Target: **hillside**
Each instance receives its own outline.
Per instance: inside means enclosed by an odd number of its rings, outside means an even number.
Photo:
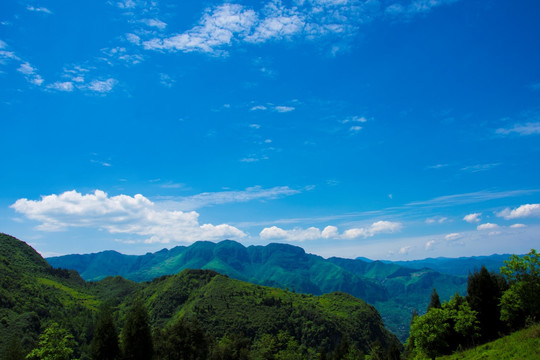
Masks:
[[[529,328],[516,332],[512,334],[475,348],[460,352],[447,356],[439,357],[440,360],[487,360],[491,359],[504,360],[513,360],[518,359],[525,360],[529,359],[534,360],[540,358],[540,325],[537,324]]]
[[[429,269],[417,270],[378,261],[371,262],[336,258],[325,259],[319,256],[308,254],[300,247],[283,244],[270,244],[266,246],[252,246],[246,247],[236,242],[227,240],[218,243],[206,242],[197,242],[187,248],[181,246],[139,256],[124,255],[111,251],[82,255],[70,255],[46,259],[52,266],[77,270],[87,280],[98,280],[108,276],[120,275],[134,281],[149,281],[159,276],[175,274],[184,269],[205,269],[214,270],[233,278],[256,284],[290,289],[301,293],[319,295],[337,291],[345,292],[374,305],[379,311],[389,329],[403,341],[407,339],[411,314],[415,308],[421,313],[426,309],[432,289],[436,287],[442,299],[448,299],[457,292],[464,294],[466,287],[466,278],[442,274]]]
[[[93,319],[99,306],[105,302],[113,307],[115,316],[121,329],[127,310],[136,298],[142,300],[149,313],[153,328],[163,328],[181,318],[196,319],[210,339],[236,335],[247,338],[250,346],[265,336],[276,336],[280,333],[288,334],[306,353],[315,354],[320,350],[333,351],[345,338],[358,349],[368,352],[373,342],[378,341],[385,347],[398,344],[398,339],[386,329],[378,312],[363,301],[345,293],[334,293],[318,296],[299,294],[284,290],[256,285],[233,279],[210,270],[184,270],[178,274],[159,277],[149,282],[136,283],[119,277],[108,277],[100,281],[87,283],[73,271],[53,269],[28,245],[10,236],[0,234],[0,355],[12,339],[22,339],[22,346],[27,352],[35,345],[37,337],[46,325],[52,321],[57,322],[70,331],[79,345],[75,355],[85,358],[93,330]]]
[[[489,271],[498,272],[500,268],[510,256],[509,254],[495,254],[488,256],[475,256],[471,257],[449,258],[442,257],[436,258],[429,258],[420,260],[404,261],[398,261],[388,262],[390,263],[409,268],[416,269],[422,269],[427,268],[446,274],[457,276],[468,276],[468,274],[480,269],[483,264]]]

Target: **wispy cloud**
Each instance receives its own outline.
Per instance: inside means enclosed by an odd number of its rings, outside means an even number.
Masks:
[[[44,81],[42,77],[37,73],[37,69],[27,62],[22,62],[17,70],[17,71],[25,75],[26,79],[31,83],[38,86],[41,86]]]
[[[532,135],[536,135],[540,134],[540,122],[529,122],[524,124],[516,124],[511,127],[507,128],[500,128],[496,130],[497,134],[505,135],[509,135],[514,134],[522,136]]]
[[[39,12],[48,14],[52,14],[52,10],[51,12],[48,8],[42,7],[36,7],[28,5],[26,9],[33,12]]]
[[[461,168],[462,171],[470,172],[473,173],[487,171],[492,169],[500,165],[500,163],[489,163],[487,164],[479,164],[471,165]]]
[[[123,195],[111,196],[97,189],[94,193],[84,194],[74,191],[68,191],[61,194],[44,196],[39,200],[19,199],[11,206],[14,210],[30,219],[41,223],[36,229],[43,231],[60,231],[72,228],[95,228],[102,229],[112,234],[129,234],[144,237],[144,242],[153,243],[157,242],[166,243],[174,242],[189,243],[200,240],[221,240],[225,238],[239,239],[247,236],[244,232],[235,227],[225,224],[216,225],[199,223],[199,215],[196,211],[185,212],[177,210],[161,210],[151,201],[142,195],[138,194],[134,196]]]
[[[490,230],[494,229],[499,228],[499,225],[492,223],[485,223],[477,226],[477,230],[481,230],[479,231],[486,230]]]
[[[192,210],[210,206],[231,203],[239,203],[257,200],[269,200],[276,199],[301,193],[305,189],[293,189],[287,186],[282,186],[270,188],[264,188],[260,186],[248,187],[244,190],[234,191],[208,192],[186,197],[176,198],[172,200],[175,208],[183,210]]]
[[[539,192],[540,190],[533,189],[535,190],[524,190],[502,191],[489,191],[487,190],[483,191],[459,194],[443,196],[437,197],[429,200],[412,202],[408,203],[409,206],[422,206],[441,207],[481,202],[498,199],[528,195]]]

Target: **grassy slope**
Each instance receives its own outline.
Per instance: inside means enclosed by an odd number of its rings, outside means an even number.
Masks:
[[[540,323],[531,327],[514,333],[494,341],[460,353],[456,353],[452,355],[438,358],[441,360],[456,360],[460,359],[467,360],[476,360],[487,359],[506,360],[529,359],[533,360],[540,359]]]

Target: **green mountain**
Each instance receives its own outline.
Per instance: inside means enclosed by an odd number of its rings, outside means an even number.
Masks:
[[[214,270],[233,278],[256,284],[290,289],[301,293],[319,295],[337,291],[345,292],[373,304],[380,312],[388,328],[403,341],[407,339],[411,315],[415,308],[421,313],[427,308],[432,290],[435,286],[442,300],[448,299],[457,292],[465,294],[467,278],[452,276],[427,269],[415,270],[395,264],[389,264],[379,261],[368,261],[335,258],[325,259],[319,256],[308,254],[300,247],[283,244],[270,244],[266,246],[252,246],[246,247],[236,242],[227,240],[218,243],[206,242],[197,242],[188,247],[177,247],[139,256],[129,256],[110,251],[84,255],[70,255],[46,259],[54,267],[73,269],[77,271],[87,280],[99,280],[107,276],[120,275],[134,281],[148,281],[163,275],[175,274],[184,269],[205,269]]]
[[[504,261],[509,259],[510,254],[495,254],[488,256],[462,257],[458,258],[445,258],[443,257],[409,261],[395,261],[391,263],[405,267],[415,269],[420,269],[427,268],[446,274],[457,276],[468,276],[468,274],[480,269],[483,265],[490,271],[499,272],[499,269],[504,265]]]
[[[93,321],[97,310],[101,304],[106,303],[113,308],[117,324],[122,328],[126,312],[135,299],[142,301],[149,313],[151,324],[154,328],[162,328],[182,318],[195,320],[201,325],[209,339],[219,339],[225,336],[239,336],[247,338],[249,347],[267,337],[285,333],[303,349],[314,356],[321,350],[331,351],[338,347],[344,339],[357,348],[367,353],[375,341],[386,348],[398,345],[398,339],[384,327],[383,321],[375,308],[361,300],[340,291],[319,296],[299,294],[285,290],[257,285],[234,279],[210,270],[184,270],[177,274],[158,277],[149,282],[136,283],[118,276],[110,277],[94,282],[86,282],[74,271],[54,269],[28,245],[8,235],[0,234],[0,357],[13,341],[20,341],[25,353],[36,345],[36,339],[45,326],[54,321],[73,334],[78,345],[74,355],[78,358],[87,358],[89,345],[93,331]]]

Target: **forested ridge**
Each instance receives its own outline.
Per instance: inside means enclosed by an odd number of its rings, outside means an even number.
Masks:
[[[180,246],[138,256],[124,255],[114,251],[106,251],[92,254],[60,256],[46,259],[52,266],[77,270],[85,280],[99,280],[109,276],[119,275],[134,281],[150,281],[158,276],[175,274],[185,269],[208,269],[217,271],[232,278],[256,284],[292,290],[301,293],[320,295],[336,291],[346,292],[375,306],[382,316],[386,326],[403,342],[408,338],[410,315],[414,309],[423,309],[428,305],[430,292],[435,287],[443,299],[448,299],[456,293],[465,294],[467,278],[440,273],[427,268],[413,269],[390,263],[336,258],[325,259],[316,255],[308,254],[300,247],[284,244],[271,244],[264,246],[253,246],[245,247],[237,242],[226,240],[218,243],[200,241],[186,247]]]
[[[340,292],[314,296],[239,281],[209,270],[184,270],[178,274],[159,277],[151,281],[138,283],[118,277],[111,277],[95,282],[86,282],[74,271],[53,268],[27,244],[3,233],[0,238],[0,354],[3,359],[89,359],[104,359],[105,353],[113,359],[270,359],[362,358],[366,354],[392,354],[398,359],[400,346],[398,339],[384,327],[381,317],[372,306],[353,296]]]

